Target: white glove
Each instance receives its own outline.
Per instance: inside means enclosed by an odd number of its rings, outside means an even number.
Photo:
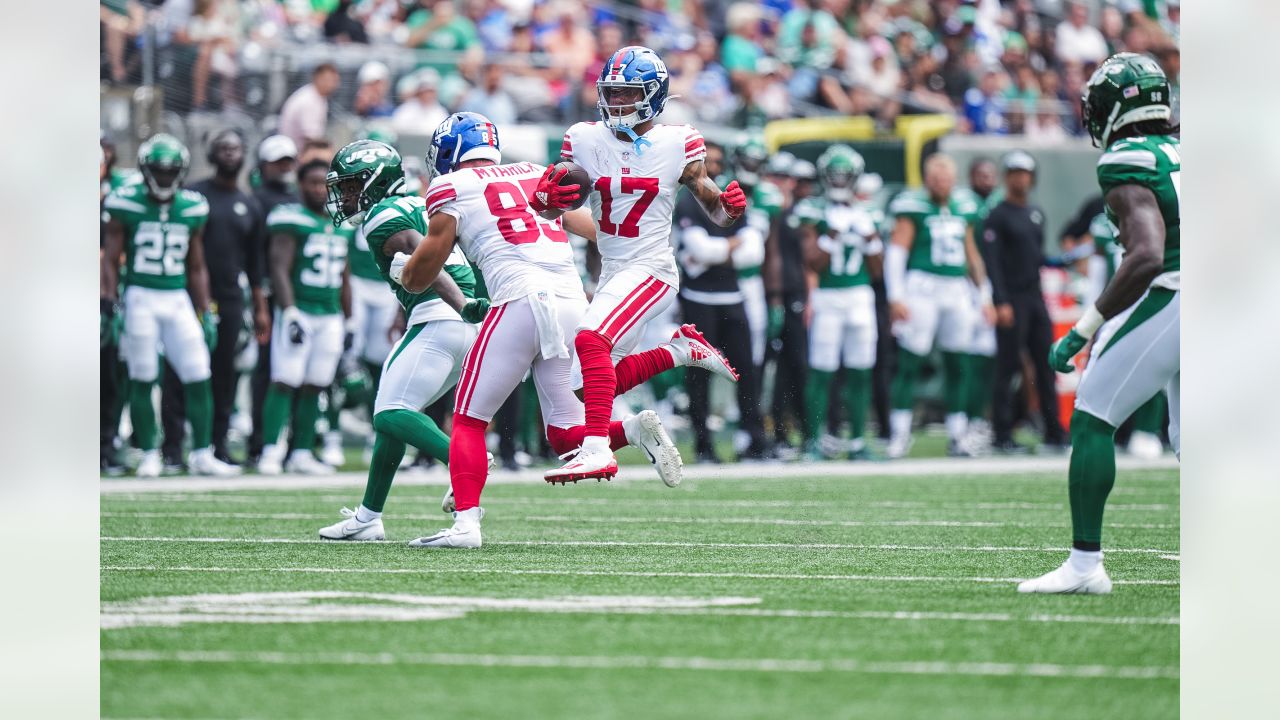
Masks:
[[[404,269],[411,256],[402,252],[397,252],[392,259],[389,270],[389,275],[392,280],[398,284],[401,284],[401,280]]]
[[[303,344],[306,334],[306,329],[302,319],[302,312],[295,306],[290,306],[283,309],[281,313],[281,321],[287,334],[286,336],[291,343],[295,345]]]

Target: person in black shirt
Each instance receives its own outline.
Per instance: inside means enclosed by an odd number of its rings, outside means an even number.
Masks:
[[[790,445],[788,437],[791,427],[784,419],[789,409],[795,423],[802,425],[804,421],[804,394],[808,369],[808,333],[806,317],[809,291],[803,253],[802,223],[795,213],[799,202],[812,194],[817,175],[814,163],[796,158],[787,171],[795,183],[788,204],[778,222],[774,223],[766,249],[765,276],[772,324],[779,323],[778,335],[773,335],[767,353],[776,359],[776,368],[772,408],[775,442],[785,448]],[[781,315],[780,323],[772,318]]]
[[[997,371],[994,395],[993,420],[996,450],[1003,452],[1020,451],[1011,436],[1014,414],[1013,381],[1022,368],[1022,350],[1028,351],[1035,370],[1034,384],[1044,421],[1044,443],[1051,449],[1065,449],[1066,436],[1059,420],[1055,376],[1048,363],[1048,353],[1053,337],[1053,329],[1040,285],[1040,269],[1043,264],[1044,216],[1042,211],[1029,203],[1029,195],[1034,183],[1035,161],[1029,154],[1019,151],[1004,158],[1006,199],[993,209],[984,222],[983,236],[997,317]]]
[[[218,322],[217,340],[211,354],[211,377],[214,407],[212,438],[215,456],[224,462],[233,462],[228,455],[226,441],[239,375],[235,365],[238,342],[245,324],[246,290],[251,297],[253,316],[259,326],[267,316],[266,300],[262,288],[262,210],[257,200],[239,188],[238,177],[245,159],[245,142],[237,131],[228,129],[215,134],[210,145],[208,158],[215,168],[214,176],[193,184],[189,187],[205,196],[209,204],[209,218],[204,230],[205,254],[208,266],[211,296],[217,308]],[[165,430],[164,456],[168,458],[180,457],[183,417],[181,384],[172,370],[167,369],[162,413]]]
[[[697,326],[711,344],[722,349],[730,364],[737,368],[740,378],[736,386],[741,428],[751,438],[744,456],[761,460],[765,454],[764,434],[756,388],[750,331],[733,257],[741,246],[755,245],[763,257],[765,239],[757,228],[738,222],[729,227],[721,227],[709,220],[694,194],[685,192],[679,197],[674,213],[677,256],[681,271],[679,298],[683,321]],[[709,408],[709,375],[687,367],[685,382],[690,401],[690,418],[695,437],[695,451],[699,462],[718,462],[706,421]],[[705,162],[709,176],[717,178],[723,171],[723,149],[708,142]]]
[[[297,160],[299,152],[293,140],[287,136],[278,134],[267,137],[259,145],[257,151],[258,172],[260,183],[253,193],[262,210],[262,232],[265,233],[265,219],[278,205],[301,202],[295,190]],[[247,461],[255,465],[263,447],[262,434],[263,421],[262,410],[270,383],[270,311],[264,308],[264,316],[255,325],[258,354],[258,362],[251,377],[252,429],[247,448]],[[266,279],[271,277],[265,241],[259,258],[265,292],[270,300]]]

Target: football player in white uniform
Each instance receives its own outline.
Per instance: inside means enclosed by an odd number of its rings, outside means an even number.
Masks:
[[[601,122],[576,123],[566,131],[560,155],[582,167],[588,174],[591,214],[598,226],[597,240],[602,259],[602,271],[596,293],[577,327],[574,341],[582,371],[587,430],[580,451],[563,466],[546,473],[549,482],[614,476],[618,468],[609,445],[608,429],[618,379],[614,364],[634,347],[646,322],[664,311],[675,299],[680,277],[669,240],[676,197],[682,184],[697,198],[714,223],[729,227],[746,212],[745,192],[733,181],[722,191],[706,172],[704,140],[695,128],[655,123],[668,98],[669,82],[667,69],[655,52],[639,45],[620,48],[606,61],[597,84]],[[676,334],[698,347],[693,363],[736,381],[738,375],[718,351],[707,344],[695,327],[685,325]],[[556,216],[560,210],[546,205],[538,192],[529,204],[545,218]]]
[[[564,209],[578,198],[580,187],[558,184],[565,171],[549,175],[541,165],[526,162],[502,165],[497,130],[485,117],[474,113],[455,113],[436,129],[427,161],[437,175],[426,192],[427,235],[412,255],[398,254],[392,264],[391,277],[411,292],[432,282],[455,242],[484,275],[492,304],[471,350],[467,353],[456,393],[449,461],[455,508],[453,527],[410,542],[413,547],[480,547],[480,499],[486,476],[485,430],[494,415],[531,368],[549,440],[556,452],[569,453],[580,447],[585,433],[583,404],[573,392],[570,378],[573,355],[569,341],[588,306],[565,229],[589,239],[597,235],[587,211],[575,211],[550,220],[537,217],[529,202],[540,191],[548,206]],[[682,459],[653,411],[645,411],[627,420],[608,424],[606,442],[617,448],[631,443],[646,451],[666,485],[679,485]],[[672,366],[673,359],[711,351],[679,336],[664,345],[626,358],[617,371],[620,392]]]

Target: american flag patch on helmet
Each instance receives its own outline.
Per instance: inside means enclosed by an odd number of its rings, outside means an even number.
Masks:
[[[1128,99],[1137,96],[1140,91],[1137,85],[1130,85],[1132,86],[1125,87],[1122,92],[1124,98]]]

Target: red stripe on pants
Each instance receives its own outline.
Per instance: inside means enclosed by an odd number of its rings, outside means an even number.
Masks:
[[[455,408],[457,412],[466,413],[469,409],[469,403],[475,388],[480,368],[483,364],[484,354],[490,339],[504,312],[505,304],[492,309],[487,315],[482,325],[479,336],[465,357],[461,378],[455,396]]]
[[[661,300],[671,288],[655,279],[657,287],[642,305],[637,302],[635,307],[624,320],[613,336],[615,342],[632,329],[649,310]]]
[[[600,334],[613,342],[616,338],[607,330],[610,326],[619,322],[635,299],[647,291],[657,279],[650,277],[638,285],[612,310],[596,330]]]

